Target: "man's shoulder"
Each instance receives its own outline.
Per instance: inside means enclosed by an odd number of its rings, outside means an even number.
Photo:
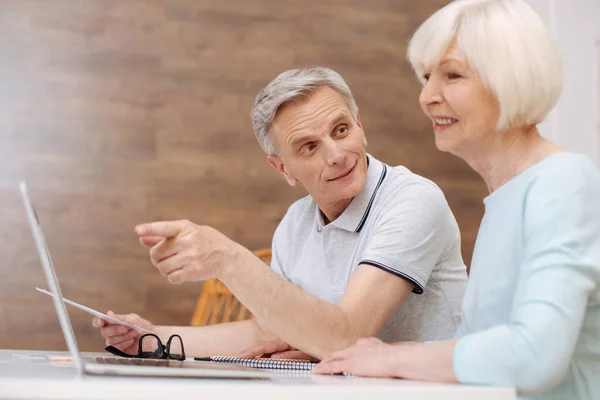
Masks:
[[[399,165],[397,166],[389,167],[382,188],[382,198],[387,202],[400,203],[409,198],[421,198],[425,200],[430,199],[446,199],[438,185],[429,179],[414,173],[404,166]]]
[[[419,226],[427,226],[424,222],[430,220],[448,227],[453,232],[458,234],[458,227],[452,212],[443,191],[432,181],[411,171],[402,165],[394,167],[388,167],[388,171],[381,188],[381,193],[377,195],[373,202],[370,222],[371,226],[379,226],[383,224],[387,226],[403,226],[414,223],[415,219],[422,222]]]
[[[310,213],[314,213],[315,211],[316,204],[313,198],[309,194],[299,199],[292,203],[289,207],[286,215],[289,215],[295,218],[301,218],[305,216]]]
[[[274,234],[274,242],[273,246],[275,246],[275,242],[277,242],[281,245],[287,245],[293,242],[293,238],[297,236],[302,229],[309,229],[311,218],[314,218],[316,204],[310,196],[306,196],[297,200],[289,206],[287,211],[279,223]]]
[[[292,203],[288,208],[286,213],[280,223],[280,226],[298,226],[302,221],[307,220],[312,220],[314,217],[316,204],[311,196],[307,194],[307,196],[301,198]]]

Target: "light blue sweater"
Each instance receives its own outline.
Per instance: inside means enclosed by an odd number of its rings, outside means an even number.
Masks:
[[[485,212],[475,245],[469,281],[462,308],[463,321],[458,333],[460,339],[454,351],[454,371],[459,381],[465,383],[516,387],[521,399],[567,400],[600,399],[600,173],[589,159],[581,155],[565,152],[554,154],[533,166],[485,198]]]

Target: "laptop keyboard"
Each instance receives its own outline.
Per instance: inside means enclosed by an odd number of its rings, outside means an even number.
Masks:
[[[98,356],[93,358],[95,362],[102,364],[132,365],[153,366],[166,367],[170,366],[172,367],[174,363],[173,360],[155,359],[129,358],[116,357],[108,356]]]

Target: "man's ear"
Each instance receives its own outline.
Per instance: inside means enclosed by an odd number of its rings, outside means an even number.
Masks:
[[[288,173],[283,162],[280,157],[275,155],[267,156],[268,163],[278,172],[283,175],[285,179],[290,186],[296,186],[298,180],[294,177]]]
[[[368,143],[366,137],[366,135],[364,135],[364,128],[363,128],[359,113],[357,108],[357,116],[356,121],[358,126],[362,129],[363,129],[363,140],[365,148],[366,148]]]
[[[363,128],[361,120],[358,109],[357,107],[356,121],[358,126],[359,126],[362,130]]]

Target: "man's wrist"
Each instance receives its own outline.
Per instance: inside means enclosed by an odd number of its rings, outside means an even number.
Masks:
[[[244,247],[240,245],[236,245],[232,250],[228,258],[227,256],[226,261],[220,270],[219,276],[217,276],[217,279],[226,284],[231,281],[232,278],[237,275],[238,266],[243,265],[245,266],[252,262],[255,257],[254,254]]]
[[[153,332],[157,335],[162,342],[166,345],[167,342],[169,338],[173,333],[171,327],[167,326],[153,326],[152,331]]]

